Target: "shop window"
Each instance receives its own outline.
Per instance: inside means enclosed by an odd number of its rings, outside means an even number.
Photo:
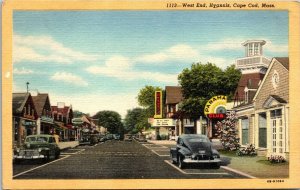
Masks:
[[[266,113],[262,113],[260,114],[259,115],[259,122],[258,120],[259,128],[259,147],[267,148],[267,126]]]
[[[242,145],[245,145],[249,143],[249,120],[248,118],[246,119],[242,119],[241,123],[242,127]]]
[[[283,117],[282,116],[282,109],[277,109],[275,110],[271,110],[270,112],[271,118]],[[282,126],[282,121],[281,124]]]

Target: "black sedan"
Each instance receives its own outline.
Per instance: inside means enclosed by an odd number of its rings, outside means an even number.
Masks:
[[[210,164],[215,167],[218,168],[220,167],[220,161],[221,163],[220,156],[218,152],[218,151],[212,148],[212,144],[208,138],[208,137],[204,135],[192,134],[185,134],[178,137],[176,148],[171,148],[170,151],[170,155],[173,163],[178,163],[179,168],[183,168],[188,164],[196,164],[205,163]]]

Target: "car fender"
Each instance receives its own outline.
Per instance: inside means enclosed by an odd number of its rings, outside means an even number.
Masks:
[[[187,155],[191,154],[191,152],[188,148],[184,147],[181,147],[178,151],[178,153],[184,156]]]

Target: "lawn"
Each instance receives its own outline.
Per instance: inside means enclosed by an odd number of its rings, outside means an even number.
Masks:
[[[247,156],[237,156],[235,152],[223,151],[219,151],[223,160],[225,160],[225,165],[229,167],[243,172],[258,178],[288,178],[289,176],[289,164],[288,162],[280,163],[270,163],[267,159],[266,157],[261,157],[257,156],[253,157]]]

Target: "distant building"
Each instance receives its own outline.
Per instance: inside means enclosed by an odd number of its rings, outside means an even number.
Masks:
[[[50,134],[59,133],[61,140],[75,140],[77,133],[76,135],[76,130],[74,126],[72,125],[73,113],[72,106],[65,106],[64,103],[58,103],[58,105],[56,106],[51,106],[52,112],[52,116],[54,119],[55,124],[61,129],[63,129],[63,131],[58,130],[56,129],[52,129],[54,130],[50,131]]]
[[[35,96],[32,96],[33,101],[37,112],[38,117],[37,122],[37,134],[50,134],[50,131],[54,129],[55,126],[53,116],[52,118],[52,113],[50,101],[49,96],[47,93],[43,94],[39,93]]]

